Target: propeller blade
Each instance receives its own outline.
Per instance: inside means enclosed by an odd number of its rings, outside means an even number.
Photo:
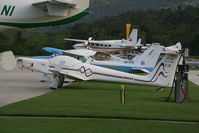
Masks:
[[[7,71],[14,69],[16,65],[16,60],[13,53],[11,52],[13,51],[8,51],[6,52],[0,53],[0,69],[9,70]]]

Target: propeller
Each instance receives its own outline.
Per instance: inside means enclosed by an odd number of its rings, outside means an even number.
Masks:
[[[17,67],[21,70],[23,70],[23,66],[22,61],[23,63],[23,58],[17,58],[16,61]]]
[[[16,62],[14,54],[13,55],[12,51],[8,51],[6,52],[0,53],[0,69],[3,69],[8,71],[14,69],[16,65]]]
[[[89,41],[92,41],[92,37],[89,37],[87,41],[86,40],[84,44],[87,45],[91,42]]]
[[[25,68],[26,69],[31,69],[29,68],[33,67],[33,63],[28,63],[24,64],[24,58],[22,57],[20,57],[16,59],[17,67],[22,70]]]

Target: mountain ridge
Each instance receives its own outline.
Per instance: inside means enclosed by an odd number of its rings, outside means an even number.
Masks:
[[[81,20],[79,21],[91,21],[106,17],[119,15],[120,14],[124,12],[131,11],[145,10],[161,8],[173,8],[184,4],[188,5],[190,2],[192,5],[198,1],[194,0],[91,0],[90,3],[90,14]]]

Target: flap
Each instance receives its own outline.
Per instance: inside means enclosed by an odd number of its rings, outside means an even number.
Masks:
[[[41,0],[38,2],[33,3],[34,6],[42,7],[43,9],[43,6],[49,3],[57,5],[64,5],[68,7],[75,7],[76,5],[75,1],[73,0]]]
[[[40,0],[39,2],[33,3],[33,5],[44,10],[44,11],[48,11],[49,15],[56,16],[67,16],[68,14],[69,9],[71,8],[75,8],[76,4],[77,5],[74,0]]]

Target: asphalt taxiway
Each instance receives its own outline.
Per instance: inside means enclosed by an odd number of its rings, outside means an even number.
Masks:
[[[189,80],[190,80],[194,83],[198,85],[199,85],[199,71],[196,71],[192,70],[190,71],[189,72]]]
[[[16,102],[34,97],[39,96],[51,91],[49,88],[49,83],[41,83],[38,78],[41,74],[25,70],[23,71],[16,68],[17,69],[15,69],[11,71],[4,71],[0,70],[0,107],[6,105]]]

